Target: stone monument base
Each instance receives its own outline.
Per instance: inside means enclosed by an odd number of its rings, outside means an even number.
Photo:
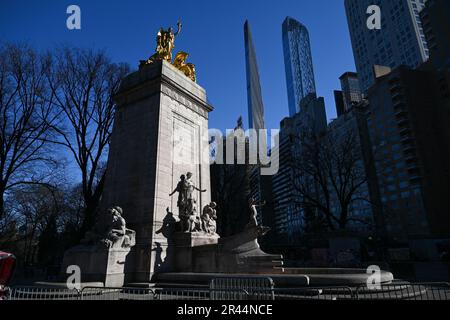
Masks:
[[[198,233],[178,233],[174,235],[174,251],[177,269],[173,272],[156,273],[152,280],[156,285],[181,287],[202,286],[207,286],[212,279],[225,277],[240,278],[270,277],[278,287],[331,286],[347,286],[356,287],[367,284],[369,274],[363,269],[301,268],[283,268],[283,255],[266,254],[259,246],[258,238],[268,232],[267,228],[256,226],[247,228],[239,234],[226,238],[212,237],[206,234]],[[382,271],[380,275],[381,283],[386,284],[391,283],[394,279],[391,272]]]
[[[131,253],[131,248],[104,248],[100,246],[78,246],[66,251],[64,256],[62,273],[64,274],[69,266],[74,265],[79,267],[81,272],[81,282],[101,282],[106,287],[122,287],[125,283],[126,270],[125,270],[127,258]]]
[[[215,234],[207,234],[203,232],[196,232],[192,233],[177,233],[174,235],[175,263],[175,272],[207,272],[215,269],[215,253],[219,238],[219,235]]]
[[[221,238],[216,234],[209,234],[205,232],[181,233],[175,233],[173,237],[174,267],[170,272],[193,273],[252,273],[256,274],[276,272],[283,268],[282,255],[273,255],[267,254],[260,249],[257,239],[265,229],[261,227],[253,227],[247,229],[241,233],[231,237],[225,238]]]
[[[268,231],[263,227],[256,226],[248,229],[236,235],[225,238],[221,238],[219,241],[217,251],[217,265],[216,272],[227,273],[244,273],[263,274],[265,273],[272,274],[276,272],[282,271],[283,265],[283,255],[278,255],[268,254],[262,251],[258,242],[258,237],[264,234]]]
[[[276,287],[283,288],[300,288],[308,286],[313,287],[357,287],[366,286],[369,275],[365,269],[305,268],[294,269],[274,270],[269,273],[262,273],[257,270],[255,272],[241,273],[162,273],[155,275],[154,281],[157,285],[172,286],[179,288],[183,287],[200,286],[207,287],[210,283],[212,279],[221,278],[256,278],[267,277],[272,279]],[[391,284],[394,280],[393,274],[386,271],[381,271],[380,280],[380,284]]]

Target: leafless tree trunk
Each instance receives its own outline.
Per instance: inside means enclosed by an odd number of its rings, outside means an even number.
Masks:
[[[29,47],[24,45],[9,45],[0,46],[0,220],[5,214],[5,198],[10,191],[24,185],[46,183],[50,180],[55,170],[51,170],[56,163],[52,156],[47,142],[54,134],[52,127],[58,115],[53,107],[54,96],[50,90],[45,75],[51,67],[51,59],[37,53]]]
[[[78,167],[81,178],[82,192],[85,204],[85,214],[81,229],[82,234],[92,226],[102,193],[105,179],[105,166],[114,118],[115,109],[112,97],[118,88],[122,79],[129,71],[128,66],[111,63],[104,53],[78,49],[63,48],[57,55],[55,69],[48,73],[52,91],[55,97],[55,104],[62,114],[61,123],[53,128],[59,133],[59,139],[54,142],[66,148]]]

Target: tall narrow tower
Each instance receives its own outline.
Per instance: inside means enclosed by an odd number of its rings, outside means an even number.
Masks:
[[[246,21],[244,25],[245,49],[246,66],[247,88],[248,105],[249,127],[251,129],[265,129],[264,118],[264,109],[261,90],[260,79],[256,57],[256,53],[250,28],[248,21]]]
[[[256,53],[248,20],[244,25],[245,50],[246,66],[247,88],[248,105],[249,129],[253,129],[257,130],[257,134],[258,140],[257,144],[250,143],[251,147],[257,145],[259,150],[267,150],[267,146],[266,135],[259,130],[265,129],[264,116],[264,110],[258,65],[257,64]],[[252,165],[250,168],[250,197],[260,203],[263,199],[263,185],[260,167],[259,165]],[[263,208],[262,216],[258,216],[259,224],[263,223],[265,213]]]
[[[288,93],[289,111],[291,117],[300,111],[301,100],[311,94],[315,94],[316,90],[309,34],[307,29],[303,24],[288,16],[283,23],[282,28],[282,33],[284,57],[287,89]]]

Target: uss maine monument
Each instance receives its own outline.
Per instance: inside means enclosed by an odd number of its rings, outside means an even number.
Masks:
[[[364,270],[318,269],[284,269],[282,255],[263,253],[257,239],[271,230],[257,224],[257,208],[263,205],[250,198],[249,207],[251,214],[249,223],[242,232],[227,238],[221,238],[216,232],[216,204],[211,201],[210,190],[208,117],[213,108],[207,101],[205,90],[197,84],[195,66],[186,62],[187,52],[178,52],[172,62],[172,52],[175,46],[175,39],[182,29],[179,21],[177,30],[161,28],[157,34],[155,54],[140,62],[139,70],[126,76],[114,98],[116,105],[116,113],[109,154],[105,184],[101,205],[103,212],[110,212],[119,217],[123,228],[119,239],[113,238],[113,242],[119,241],[122,246],[98,246],[98,243],[108,243],[104,238],[117,232],[111,224],[99,225],[108,232],[96,236],[96,242],[83,244],[66,252],[63,265],[84,265],[82,281],[98,281],[105,285],[122,286],[126,284],[155,282],[192,284],[207,283],[212,279],[229,275],[249,277],[270,276],[278,285],[301,286],[311,284],[350,282],[363,283],[368,278]],[[383,282],[392,281],[392,273],[382,273]],[[246,214],[247,208],[242,208],[242,214]],[[107,257],[99,261],[100,256]]]
[[[161,28],[157,35],[155,52],[147,61],[142,61],[138,70],[125,78],[114,98],[117,106],[108,162],[106,182],[102,200],[103,206],[118,205],[123,209],[124,216],[130,228],[136,231],[136,244],[127,260],[125,268],[127,282],[149,282],[156,271],[162,272],[161,268],[170,270],[173,257],[168,250],[168,238],[158,232],[163,226],[167,214],[177,210],[177,200],[168,194],[176,188],[180,176],[189,172],[192,180],[200,190],[210,190],[210,183],[208,143],[208,114],[214,109],[207,102],[205,90],[196,83],[195,69],[194,65],[186,63],[187,53],[179,52],[171,62],[175,39],[182,29],[180,21],[177,32]],[[210,196],[209,192],[191,192],[192,203],[198,208],[202,208],[211,202]],[[164,264],[156,263],[164,260]]]

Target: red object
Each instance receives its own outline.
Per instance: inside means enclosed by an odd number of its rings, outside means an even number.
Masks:
[[[3,286],[7,286],[9,283],[13,275],[15,266],[16,259],[15,256],[9,253],[3,252],[0,251],[0,287]]]

